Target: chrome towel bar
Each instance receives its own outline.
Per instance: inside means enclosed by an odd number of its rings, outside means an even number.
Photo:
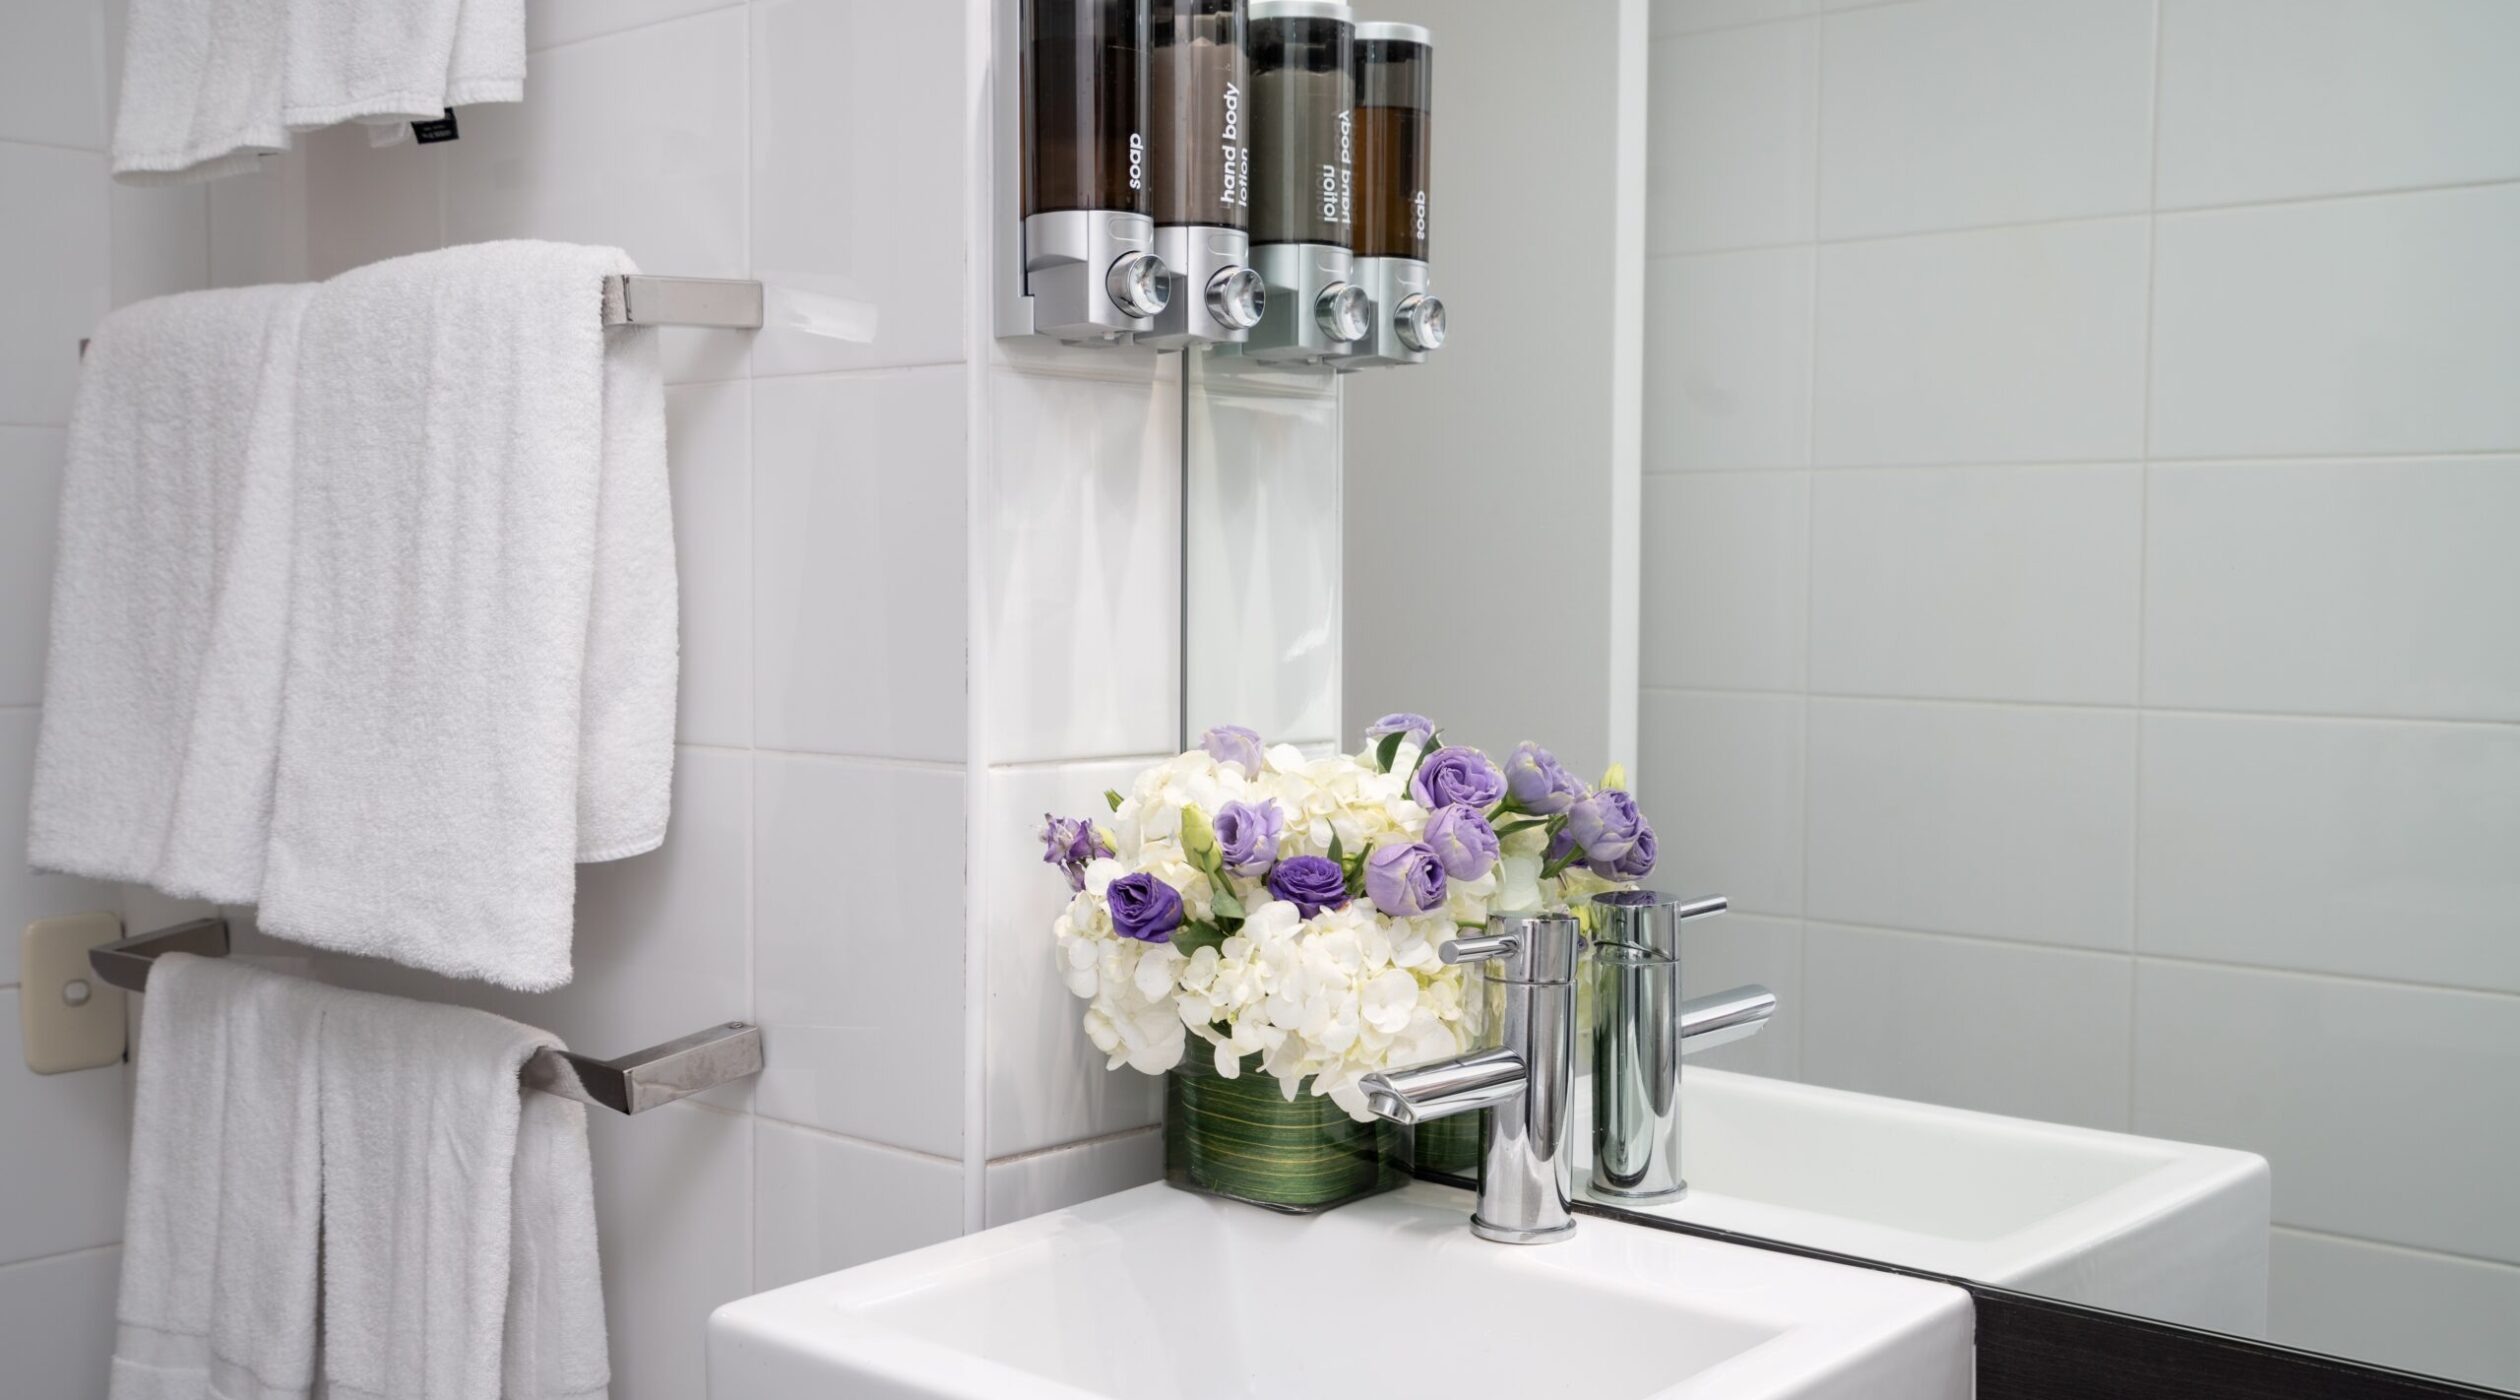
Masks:
[[[569,1051],[542,1049],[520,1071],[521,1084],[630,1115],[758,1073],[765,1063],[759,1027],[743,1022],[730,1022],[613,1059],[601,1060]],[[135,992],[145,992],[150,969],[158,956],[174,951],[223,958],[231,946],[226,920],[212,916],[95,947],[89,951],[90,966],[104,982]]]
[[[728,329],[760,329],[764,323],[764,287],[758,280],[694,278],[640,274],[609,274],[603,279],[602,322],[606,327],[639,326],[671,326]],[[82,337],[78,350],[83,358],[90,342]]]

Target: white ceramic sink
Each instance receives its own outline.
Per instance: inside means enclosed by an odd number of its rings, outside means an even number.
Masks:
[[[712,1400],[786,1400],[805,1395],[972,1400],[1223,1400],[1233,1398],[1501,1400],[1582,1395],[1587,1400],[1765,1399],[1966,1400],[1972,1375],[1972,1306],[1958,1288],[1597,1219],[1584,1220],[1571,1241],[1532,1248],[1483,1243],[1467,1230],[1468,1193],[1423,1183],[1321,1215],[1296,1218],[1151,1185],[728,1304],[710,1319],[709,1369]]]
[[[2271,1198],[2267,1163],[2255,1154],[1990,1115],[1689,1066],[1683,1074],[1682,1161],[1690,1192],[1677,1203],[1641,1208],[1655,1215],[2242,1335],[2265,1332]],[[1589,1119],[1589,1085],[1578,1092],[1579,1114]],[[1576,1139],[1590,1148],[1588,1120]]]

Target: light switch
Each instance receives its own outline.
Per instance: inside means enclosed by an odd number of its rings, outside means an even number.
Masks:
[[[20,955],[20,1015],[27,1068],[38,1074],[53,1074],[114,1064],[123,1057],[127,1038],[125,992],[98,979],[89,964],[88,950],[123,937],[119,916],[109,912],[93,912],[37,920],[25,926]]]

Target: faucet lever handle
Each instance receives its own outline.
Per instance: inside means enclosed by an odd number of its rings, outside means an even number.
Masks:
[[[1440,960],[1449,966],[1513,957],[1521,948],[1520,940],[1512,935],[1473,935],[1445,941],[1438,949]]]

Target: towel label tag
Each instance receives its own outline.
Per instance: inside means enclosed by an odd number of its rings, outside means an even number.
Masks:
[[[445,110],[441,119],[430,121],[416,121],[411,124],[415,143],[424,144],[457,140],[459,136],[456,118],[450,107]]]

